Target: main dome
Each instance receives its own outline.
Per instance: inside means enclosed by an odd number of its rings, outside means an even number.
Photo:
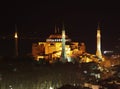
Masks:
[[[55,34],[51,34],[46,40],[46,42],[61,42],[62,40],[62,34],[57,34],[59,33]],[[66,41],[71,41],[71,38],[70,40],[66,34],[65,37]]]
[[[62,35],[60,34],[51,34],[49,37],[49,39],[62,39]],[[67,34],[65,38],[68,38]]]

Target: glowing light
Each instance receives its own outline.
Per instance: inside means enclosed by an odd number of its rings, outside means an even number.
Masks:
[[[65,38],[65,34],[63,34],[63,38]]]
[[[58,40],[61,41],[61,39]]]
[[[87,74],[87,71],[86,70],[82,72],[86,73],[84,74]]]
[[[18,38],[17,32],[15,32],[15,36],[13,37]]]
[[[13,89],[11,84],[10,86],[9,84],[9,88],[12,89]]]
[[[50,86],[50,88],[48,89],[54,89],[54,88]]]
[[[71,57],[67,57],[68,62],[72,62],[72,61]]]
[[[102,53],[106,54],[109,53],[113,53],[113,51],[105,51]]]
[[[102,58],[101,47],[101,37],[100,30],[97,30],[97,48],[96,55],[100,58]]]

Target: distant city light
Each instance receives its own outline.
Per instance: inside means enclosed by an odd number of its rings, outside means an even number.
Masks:
[[[86,73],[84,74],[87,74],[87,71],[86,70],[82,72]]]
[[[11,84],[10,86],[9,84],[9,88],[12,89],[13,89]]]
[[[105,54],[112,53],[114,52],[112,51],[104,51],[103,53]]]
[[[50,88],[48,89],[54,89],[54,88],[50,86]]]

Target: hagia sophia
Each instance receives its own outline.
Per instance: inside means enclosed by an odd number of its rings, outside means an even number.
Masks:
[[[72,41],[65,33],[65,28],[63,24],[62,31],[61,33],[58,28],[57,30],[55,25],[55,33],[51,34],[50,35],[46,40],[45,42],[41,42],[35,43],[32,44],[32,54],[35,60],[39,61],[41,59],[50,60],[48,61],[52,62],[58,59],[62,61],[65,61],[70,62],[74,60],[76,60],[79,58],[77,57],[81,58],[82,63],[83,62],[89,62],[94,60],[95,58],[95,61],[97,56],[97,62],[99,58],[100,59],[102,60],[101,45],[100,28],[98,24],[97,33],[97,42],[96,55],[93,55],[86,52],[86,47],[84,42],[81,43]],[[84,56],[84,57],[81,56],[85,55]]]

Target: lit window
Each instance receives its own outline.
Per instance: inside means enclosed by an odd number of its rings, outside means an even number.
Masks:
[[[55,39],[50,40],[53,42],[54,40]]]

